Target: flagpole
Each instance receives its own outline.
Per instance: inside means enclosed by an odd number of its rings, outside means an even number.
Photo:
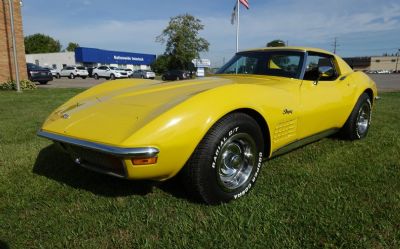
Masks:
[[[239,8],[240,10],[239,0],[237,0],[237,6],[236,4],[237,8],[236,7],[237,11],[237,21],[236,36],[236,52],[240,51],[239,50]]]

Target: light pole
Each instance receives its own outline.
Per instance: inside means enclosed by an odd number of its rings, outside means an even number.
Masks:
[[[397,53],[396,64],[395,71],[397,74],[398,70],[398,64],[399,58],[400,50],[399,48]]]
[[[10,21],[11,25],[12,42],[13,46],[13,55],[15,70],[16,80],[17,92],[21,92],[20,86],[19,73],[19,69],[18,65],[17,56],[16,41],[14,25],[13,4],[13,0],[9,0]]]

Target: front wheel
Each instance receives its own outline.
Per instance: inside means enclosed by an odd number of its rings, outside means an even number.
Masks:
[[[70,79],[74,79],[75,75],[74,77],[74,74],[71,73],[69,77]]]
[[[111,80],[114,80],[115,79],[115,75],[113,74],[111,74],[110,77]]]
[[[97,81],[99,78],[99,77],[97,73],[95,75],[94,73],[94,77]]]
[[[61,75],[58,73],[57,72],[56,78],[59,79],[61,78]]]
[[[354,140],[365,138],[367,134],[370,126],[372,110],[372,106],[370,98],[367,93],[363,93],[359,98],[353,110],[341,131],[342,135],[345,139]]]
[[[243,196],[253,187],[259,174],[262,164],[264,144],[262,131],[256,121],[248,115],[241,113],[233,113],[224,117],[213,126],[199,144],[182,170],[181,174],[183,182],[187,190],[197,198],[209,204],[216,204],[229,201]]]

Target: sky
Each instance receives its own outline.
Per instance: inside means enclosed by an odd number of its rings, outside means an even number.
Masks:
[[[206,1],[192,0],[29,0],[23,0],[22,12],[24,36],[42,32],[60,41],[64,48],[71,42],[76,42],[81,46],[120,51],[156,54],[163,54],[166,45],[158,43],[154,40],[168,24],[171,17],[187,13],[199,18],[204,26],[204,30],[199,34],[210,43],[209,52],[202,53],[200,57],[211,59],[212,66],[217,67],[230,59],[236,51],[236,26],[231,24],[231,15],[236,0],[210,0]],[[240,7],[240,25],[239,50],[262,47],[271,40],[280,39],[294,46],[316,47],[332,51],[335,37],[337,38],[337,54],[343,57],[382,55],[383,53],[394,54],[400,49],[400,0],[394,0],[264,0],[249,0],[250,10]]]

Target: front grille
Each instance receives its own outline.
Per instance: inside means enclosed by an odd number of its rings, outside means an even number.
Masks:
[[[67,149],[69,153],[70,153],[74,160],[78,159],[79,164],[81,164],[90,168],[100,171],[104,173],[111,173],[116,174],[122,177],[126,176],[125,168],[123,163],[121,159],[115,156],[107,154],[97,151],[80,147],[73,145],[63,144]]]

